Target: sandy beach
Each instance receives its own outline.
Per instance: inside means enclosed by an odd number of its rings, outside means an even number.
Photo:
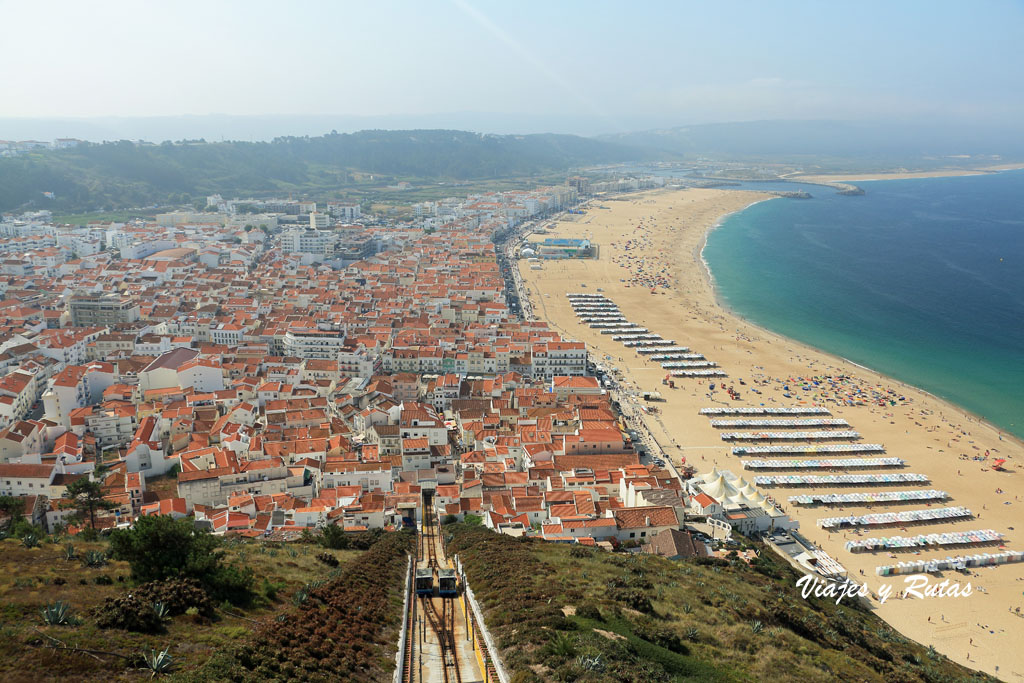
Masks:
[[[750,480],[756,473],[746,470],[699,409],[707,407],[822,405],[861,434],[860,442],[884,444],[887,456],[907,461],[901,472],[927,474],[928,484],[837,488],[762,488],[800,522],[801,532],[828,552],[876,594],[883,584],[892,584],[894,594],[905,588],[904,577],[878,578],[875,567],[905,561],[999,551],[998,545],[939,550],[851,553],[843,548],[856,532],[826,532],[817,525],[818,518],[953,506],[969,507],[974,517],[962,521],[862,531],[860,538],[898,536],[990,529],[1004,533],[1007,549],[1024,550],[1024,532],[1014,527],[1024,523],[1024,488],[1019,484],[1024,463],[1024,444],[935,397],[851,363],[758,328],[733,315],[719,304],[700,254],[708,231],[727,215],[760,200],[793,201],[759,193],[713,189],[663,190],[591,201],[589,212],[555,224],[545,236],[587,237],[601,246],[598,259],[544,262],[541,270],[532,270],[524,259],[518,263],[535,314],[571,337],[585,341],[597,357],[618,368],[635,389],[661,391],[666,400],[657,404],[660,414],[646,418],[655,437],[677,464],[683,459],[703,474],[718,465]],[[884,604],[873,603],[879,615],[901,632],[960,663],[1011,680],[1024,680],[1024,648],[1017,647],[1024,611],[1024,567],[1023,563],[932,575],[932,582],[972,582],[973,594],[966,598],[890,599]],[[724,384],[740,391],[740,400],[731,400],[721,388],[724,381],[676,378],[674,391],[661,383],[666,369],[577,321],[565,293],[599,290],[618,305],[627,318],[718,363],[728,374]],[[949,500],[940,503],[806,508],[787,504],[788,497],[798,493],[933,489],[950,492]],[[820,378],[810,391],[797,390],[801,378]],[[1006,458],[1008,473],[991,470],[994,458]],[[854,181],[868,176],[819,177],[825,181]],[[863,398],[867,405],[846,406],[846,396]],[[709,392],[710,381],[720,388]]]
[[[847,182],[863,181],[945,177],[980,175],[1005,170],[1018,170],[1024,168],[1024,164],[1002,164],[1004,165],[988,166],[975,169],[951,169],[928,171],[855,174],[842,174],[830,175],[824,174],[810,175],[792,174],[785,176],[788,180],[814,183]]]

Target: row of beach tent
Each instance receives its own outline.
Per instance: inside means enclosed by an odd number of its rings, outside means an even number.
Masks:
[[[699,368],[703,368],[718,367],[717,363],[713,361],[703,360],[681,360],[681,361],[662,362],[660,366],[664,369]]]
[[[796,495],[788,497],[790,504],[801,505],[811,505],[822,504],[835,505],[903,502],[927,500],[940,500],[948,498],[948,492],[936,490],[910,490],[908,491],[876,491],[849,493],[804,494]]]
[[[729,432],[721,434],[721,440],[728,441],[785,440],[807,440],[805,441],[836,439],[860,439],[860,433],[852,430],[845,430],[841,431],[808,431],[786,432]]]
[[[750,460],[742,462],[744,469],[834,469],[868,468],[891,467],[902,467],[906,462],[899,458],[838,458],[840,459],[780,460]]]
[[[849,516],[822,518],[817,521],[818,526],[826,529],[868,526],[882,526],[938,522],[972,517],[972,513],[968,508],[956,506],[952,507],[932,508],[895,512],[875,513],[858,516]]]
[[[845,549],[851,552],[867,552],[880,550],[930,548],[935,547],[984,544],[991,543],[1001,543],[1005,537],[1000,533],[991,529],[983,530],[961,531],[941,533],[925,534],[914,536],[899,536],[865,539],[846,542]]]
[[[985,553],[952,557],[941,559],[901,562],[894,565],[880,566],[876,568],[876,573],[880,576],[890,576],[921,573],[935,573],[948,570],[960,570],[970,568],[996,566],[1024,561],[1024,552],[1010,550],[1000,553]]]
[[[830,411],[824,407],[810,406],[794,406],[792,407],[708,407],[700,409],[699,414],[709,416],[747,416],[770,415],[831,415]]]
[[[848,420],[837,418],[756,419],[742,419],[710,419],[710,425],[715,428],[738,427],[742,428],[771,427],[787,428],[806,427],[850,427]]]
[[[723,377],[727,376],[725,372],[719,369],[684,369],[680,370],[671,370],[671,377],[699,377],[703,378],[708,377]]]
[[[849,485],[921,483],[929,481],[928,476],[923,474],[898,472],[896,473],[859,474],[823,475],[764,475],[754,477],[754,484],[765,486],[845,486]]]
[[[772,455],[795,454],[827,453],[832,454],[842,453],[846,454],[884,452],[885,448],[880,444],[809,444],[807,445],[784,445],[742,446],[731,448],[732,454],[740,456],[749,455]]]
[[[663,368],[671,371],[670,376],[678,378],[708,378],[727,377],[726,373],[717,367],[717,363],[705,359],[703,355],[689,352],[689,347],[676,345],[675,340],[665,339],[634,323],[629,323],[612,301],[603,295],[586,293],[567,293],[570,303],[581,322],[588,324],[590,328],[600,330],[601,334],[614,335],[612,339],[656,361],[668,361],[661,364]]]

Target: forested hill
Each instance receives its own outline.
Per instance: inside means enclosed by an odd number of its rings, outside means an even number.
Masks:
[[[618,143],[565,135],[486,135],[450,130],[412,130],[408,131],[367,131],[311,137],[286,137],[267,142],[247,142],[138,144],[126,141],[79,145],[74,149],[39,152],[0,160],[0,211],[22,208],[86,209],[132,207],[221,193],[227,196],[336,188],[349,182],[352,171],[406,178],[476,180],[565,170],[582,165],[661,158],[657,152]],[[45,192],[55,193],[55,199],[46,199]]]

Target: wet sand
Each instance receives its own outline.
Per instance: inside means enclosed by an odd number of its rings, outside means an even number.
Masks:
[[[854,532],[825,532],[815,524],[820,517],[924,509],[926,504],[802,508],[787,504],[788,496],[806,492],[930,489],[947,490],[951,498],[929,507],[965,506],[976,516],[964,521],[870,530],[862,538],[992,529],[1007,535],[1006,548],[1024,550],[1023,515],[1024,444],[931,395],[851,363],[761,329],[733,315],[719,304],[700,254],[708,230],[728,214],[772,196],[758,193],[712,189],[658,191],[592,201],[590,211],[559,223],[544,236],[589,237],[601,247],[598,260],[546,261],[540,271],[531,270],[525,260],[519,262],[535,314],[571,337],[585,341],[603,363],[618,367],[636,390],[660,390],[667,400],[658,404],[660,414],[647,418],[655,437],[677,464],[683,457],[701,473],[718,465],[750,479],[755,473],[745,470],[699,408],[720,405],[824,405],[862,434],[861,442],[885,444],[887,457],[899,457],[908,463],[899,471],[929,475],[929,484],[884,487],[804,488],[762,488],[763,493],[774,496],[800,523],[802,533],[829,553],[875,593],[884,584],[891,584],[895,593],[905,588],[904,577],[880,578],[874,568],[903,561],[999,551],[997,546],[912,552],[852,554],[843,548]],[[1024,648],[1016,647],[1024,620],[1012,611],[1019,607],[1024,614],[1024,563],[971,570],[970,577],[953,571],[933,576],[932,581],[972,582],[974,594],[963,598],[889,599],[876,612],[904,634],[936,649],[958,662],[1012,680],[1024,677]],[[729,374],[724,383],[740,390],[740,400],[733,401],[720,389],[709,393],[709,381],[721,386],[722,380],[675,378],[675,391],[662,384],[666,369],[577,321],[565,293],[596,292],[599,287],[630,319],[718,363]],[[810,391],[794,390],[795,377],[846,377]],[[863,406],[835,405],[849,394],[871,402]],[[1008,473],[992,471],[991,460],[1006,457]],[[878,406],[879,398],[902,396],[907,400]],[[792,398],[784,398],[784,384],[790,386]]]

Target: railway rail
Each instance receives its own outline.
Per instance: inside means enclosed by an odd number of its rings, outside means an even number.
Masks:
[[[402,683],[423,682],[417,662],[417,655],[422,653],[423,649],[421,641],[426,639],[426,628],[417,628],[417,615],[433,633],[440,652],[441,671],[444,683],[462,683],[462,673],[459,659],[456,632],[457,607],[451,597],[435,597],[431,595],[419,595],[417,599],[410,599],[403,663]],[[438,550],[440,531],[430,505],[425,504],[421,529],[416,546],[415,568],[423,561],[436,576],[444,568],[443,555]]]

